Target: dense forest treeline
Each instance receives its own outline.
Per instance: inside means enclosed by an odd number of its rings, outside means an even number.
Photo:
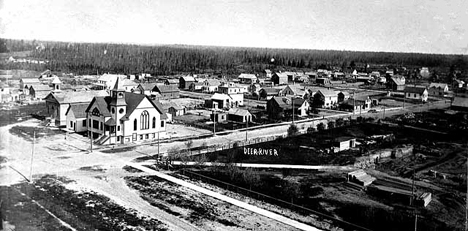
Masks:
[[[139,73],[143,72],[160,75],[165,75],[183,73],[212,73],[235,74],[241,72],[253,72],[258,73],[268,68],[275,69],[310,69],[325,68],[343,70],[351,68],[364,68],[368,64],[372,67],[396,67],[400,66],[413,67],[434,67],[447,69],[452,68],[463,70],[468,69],[468,55],[452,55],[408,53],[370,52],[323,50],[288,49],[258,48],[218,47],[177,45],[139,45],[92,43],[75,43],[1,39],[0,44],[0,52],[32,51],[29,56],[41,60],[49,60],[45,68],[55,71],[70,72],[82,74],[91,74],[107,72],[116,73]]]

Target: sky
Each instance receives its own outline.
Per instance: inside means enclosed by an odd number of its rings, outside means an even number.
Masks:
[[[0,37],[17,39],[83,42],[101,42],[147,44],[176,44],[259,47],[346,50],[435,53],[450,54],[468,54],[468,0],[301,0],[0,0]]]

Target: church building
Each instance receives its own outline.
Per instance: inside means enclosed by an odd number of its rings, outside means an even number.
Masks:
[[[89,133],[97,144],[111,144],[135,142],[157,139],[159,135],[164,136],[166,129],[166,115],[161,104],[157,101],[152,101],[148,96],[125,91],[120,80],[118,78],[112,90],[111,88],[110,96],[100,97],[94,97],[85,111],[88,119],[87,127],[88,135]]]

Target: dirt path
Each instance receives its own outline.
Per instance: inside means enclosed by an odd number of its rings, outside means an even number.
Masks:
[[[251,211],[260,215],[265,216],[288,225],[295,228],[303,230],[320,231],[320,230],[316,228],[280,215],[260,208],[246,203],[212,191],[193,184],[154,170],[148,168],[136,163],[129,163],[129,165],[135,168],[145,172],[153,174],[161,178],[202,193],[204,194],[232,204],[244,209]]]
[[[141,174],[129,174],[120,169],[113,168],[107,170],[104,172],[91,172],[79,170],[70,173],[68,176],[76,182],[65,185],[67,188],[78,191],[93,191],[105,196],[116,202],[119,205],[139,211],[140,215],[154,218],[159,220],[166,224],[169,230],[203,230],[186,221],[159,209],[151,205],[146,201],[141,198],[138,192],[129,188],[124,181],[123,176],[134,175],[143,175]]]

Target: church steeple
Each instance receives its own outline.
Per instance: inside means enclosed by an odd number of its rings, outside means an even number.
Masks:
[[[125,90],[123,88],[121,84],[120,78],[117,78],[117,79],[113,88],[111,91],[111,94],[112,100],[110,104],[110,105],[115,106],[126,106],[125,94]]]
[[[60,90],[62,82],[60,80],[57,76],[55,76],[52,82],[53,88],[54,93],[56,91],[60,91],[61,89]]]

